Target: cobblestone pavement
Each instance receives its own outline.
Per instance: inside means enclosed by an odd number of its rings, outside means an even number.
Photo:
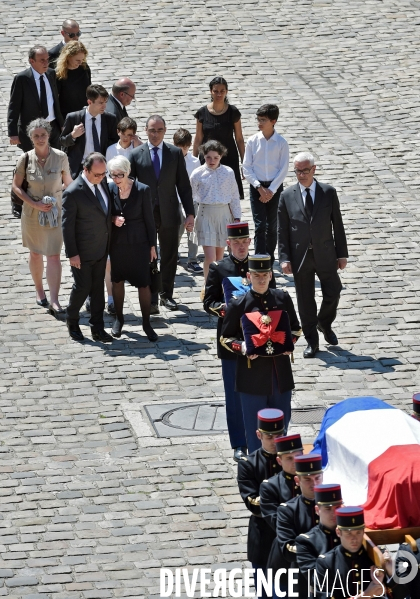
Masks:
[[[82,347],[69,341],[65,326],[37,307],[27,264],[27,251],[21,247],[19,222],[10,217],[8,187],[18,152],[6,144],[6,110],[12,75],[26,67],[26,51],[35,40],[51,46],[58,42],[61,19],[70,16],[80,20],[94,81],[109,86],[119,75],[130,75],[138,85],[137,102],[128,112],[143,122],[152,111],[164,114],[168,122],[168,140],[179,125],[194,129],[193,113],[208,99],[207,83],[215,74],[223,74],[231,85],[230,98],[242,111],[245,136],[255,132],[254,111],[262,102],[273,101],[282,106],[278,129],[289,141],[292,153],[309,148],[317,156],[319,179],[333,183],[339,191],[352,256],[343,277],[344,290],[336,328],[341,344],[332,350],[324,347],[316,359],[303,363],[301,340],[295,362],[295,406],[325,407],[348,396],[371,394],[408,409],[412,392],[419,387],[420,342],[419,209],[419,90],[418,79],[420,2],[404,0],[299,0],[244,0],[171,2],[94,0],[56,3],[29,0],[3,3],[1,30],[1,195],[0,232],[1,276],[0,525],[0,596],[33,599],[81,599],[159,596],[159,567],[241,565],[245,564],[247,515],[238,495],[227,435],[157,437],[143,406],[220,400],[223,396],[220,365],[215,355],[215,323],[203,312],[198,298],[202,279],[185,271],[185,242],[176,283],[180,310],[154,319],[160,342],[150,345],[139,326],[139,306],[130,290],[126,335],[108,347],[88,340]],[[64,260],[63,301],[71,288],[70,271]],[[294,294],[293,279],[278,276],[278,282]],[[313,438],[316,427],[298,427],[307,439]],[[249,202],[244,200],[245,215],[249,216]],[[81,328],[88,331],[86,314]]]

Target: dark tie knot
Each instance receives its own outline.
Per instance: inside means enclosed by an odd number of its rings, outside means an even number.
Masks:
[[[96,117],[91,117],[93,122],[96,122]]]
[[[306,194],[310,194],[310,188],[306,188],[306,190],[305,188]]]
[[[154,153],[157,154],[159,148],[155,146],[153,148]]]

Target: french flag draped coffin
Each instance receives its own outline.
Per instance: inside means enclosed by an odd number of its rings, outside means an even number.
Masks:
[[[225,277],[222,282],[223,291],[224,293],[226,306],[232,298],[237,298],[243,295],[249,291],[252,287],[246,278],[238,277]]]
[[[288,351],[293,353],[294,347],[290,326],[289,318],[287,312],[282,310],[272,310],[265,313],[257,311],[244,314],[241,318],[241,323],[243,331],[247,355],[256,355],[264,357],[271,357],[276,356]]]
[[[364,507],[366,527],[373,529],[402,528],[413,526],[420,526],[420,422],[403,412],[374,397],[358,397],[345,400],[328,409],[324,417],[319,434],[314,444],[314,451],[321,453],[324,467],[324,483],[341,483],[343,499],[346,505],[359,505]]]

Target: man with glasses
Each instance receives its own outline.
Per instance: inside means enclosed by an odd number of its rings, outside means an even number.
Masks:
[[[323,333],[326,343],[332,345],[338,345],[338,339],[331,327],[335,319],[342,286],[337,270],[346,268],[348,255],[346,238],[336,190],[331,186],[317,181],[314,177],[316,168],[313,155],[308,152],[301,152],[294,157],[294,171],[298,180],[297,184],[289,187],[281,193],[278,211],[278,238],[279,260],[284,274],[294,275],[298,306],[303,332],[308,344],[303,353],[305,358],[313,358],[319,349],[319,331]],[[315,298],[315,273],[321,282],[322,302],[318,314]]]
[[[61,51],[65,44],[71,41],[78,40],[82,34],[80,30],[79,25],[75,20],[71,19],[67,19],[62,23],[61,33],[63,40],[58,44],[52,48],[48,51],[49,59],[49,64],[50,68],[55,68],[57,60]]]
[[[104,156],[97,152],[91,152],[84,161],[82,174],[68,186],[63,195],[62,216],[62,228],[66,255],[69,259],[74,281],[67,309],[67,327],[71,339],[80,342],[85,340],[79,326],[79,312],[88,295],[91,296],[91,311],[89,323],[94,341],[112,342],[112,338],[104,329],[103,313],[105,304],[104,291],[104,281],[111,231],[111,197],[106,181],[106,161]]]
[[[124,117],[129,116],[126,109],[126,106],[130,105],[135,98],[136,86],[132,80],[126,77],[124,77],[115,82],[112,87],[112,91],[108,98],[106,107],[106,111],[115,115],[118,124]]]
[[[162,288],[160,296],[160,304],[164,306],[169,310],[177,310],[178,306],[173,298],[174,284],[177,266],[179,235],[181,220],[178,199],[178,195],[186,214],[185,227],[188,232],[193,231],[194,221],[194,211],[192,191],[183,154],[180,148],[164,142],[166,127],[165,121],[161,115],[152,115],[147,120],[145,129],[149,141],[134,149],[130,158],[132,170],[131,175],[150,187],[154,212],[154,216],[160,247],[160,265],[162,280]],[[159,314],[158,299],[158,294],[153,294],[151,314]]]

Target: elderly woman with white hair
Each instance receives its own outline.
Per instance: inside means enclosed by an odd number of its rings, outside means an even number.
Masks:
[[[157,258],[156,249],[156,230],[154,221],[150,188],[139,182],[129,178],[131,167],[129,160],[123,156],[116,156],[107,163],[108,172],[113,182],[109,186],[113,200],[112,215],[113,224],[110,251],[112,288],[116,317],[111,333],[115,337],[120,337],[124,323],[123,308],[125,293],[125,280],[138,289],[139,301],[142,314],[142,327],[150,341],[157,341],[157,335],[150,323],[151,296],[150,283],[150,262]]]

